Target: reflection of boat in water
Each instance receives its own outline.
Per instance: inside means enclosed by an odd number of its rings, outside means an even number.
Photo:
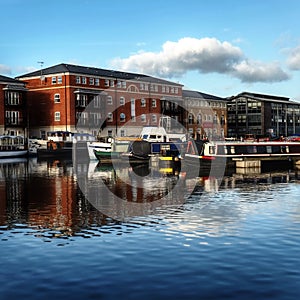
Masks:
[[[26,156],[28,153],[27,145],[25,143],[25,137],[21,136],[2,135],[1,137],[0,135],[0,159],[4,158],[13,157],[19,157]]]

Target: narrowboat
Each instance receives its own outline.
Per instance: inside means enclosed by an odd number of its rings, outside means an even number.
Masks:
[[[188,142],[184,158],[186,162],[190,162],[192,163],[196,161],[206,165],[213,161],[217,162],[219,161],[223,163],[225,161],[226,164],[235,163],[238,161],[284,161],[288,162],[300,160],[300,142],[282,141],[222,141],[210,142],[194,141],[192,140]]]
[[[4,135],[0,136],[0,159],[2,158],[17,157],[22,157],[27,155],[28,153],[28,148],[26,143],[26,139],[22,136]]]

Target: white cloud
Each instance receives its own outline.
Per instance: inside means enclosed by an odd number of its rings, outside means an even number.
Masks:
[[[290,50],[288,54],[287,64],[290,69],[293,70],[300,70],[300,46],[299,46],[295,48]]]
[[[10,75],[11,73],[11,68],[5,65],[1,64],[0,65],[0,74],[4,75],[2,74]]]
[[[278,63],[265,63],[257,61],[251,61],[245,60],[234,66],[233,76],[239,78],[243,82],[251,83],[256,82],[278,82],[286,80],[290,78],[288,74],[282,70]]]
[[[199,39],[187,37],[174,42],[168,41],[164,43],[160,52],[140,52],[132,55],[127,58],[116,58],[111,62],[113,67],[125,71],[138,72],[155,76],[167,78],[180,77],[190,71],[197,71],[201,73],[214,73],[227,74],[236,77],[245,82],[272,82],[285,80],[290,77],[279,67],[278,63],[270,63],[266,64],[251,61],[247,59],[241,49],[226,41],[222,42],[215,38],[205,38]]]

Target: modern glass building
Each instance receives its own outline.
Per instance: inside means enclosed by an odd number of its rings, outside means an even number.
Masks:
[[[237,138],[245,136],[247,134],[252,134],[256,136],[263,136],[271,134],[274,136],[288,136],[298,134],[300,134],[300,103],[292,101],[288,98],[284,97],[260,94],[244,92],[235,96],[228,98],[227,109],[228,137],[235,137]]]

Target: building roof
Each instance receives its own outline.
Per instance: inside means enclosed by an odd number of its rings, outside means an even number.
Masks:
[[[242,92],[235,96],[230,97],[227,99],[232,100],[238,98],[245,97],[250,98],[254,100],[267,101],[278,102],[276,101],[283,102],[289,102],[290,104],[290,98],[286,97],[270,95],[266,94],[262,94],[246,92]]]
[[[0,75],[0,83],[3,84],[9,84],[20,85],[24,85],[24,82],[22,82],[13,78],[11,78],[6,76]]]
[[[190,90],[183,90],[182,93],[183,98],[200,98],[206,100],[223,101],[227,101],[227,99],[225,98],[223,98],[209,94],[203,93],[198,91]]]
[[[176,83],[158,78],[150,76],[143,74],[118,71],[92,67],[75,65],[71,64],[62,63],[57,65],[42,69],[16,77],[16,78],[21,79],[39,76],[44,75],[52,75],[60,73],[66,73],[66,72],[74,74],[83,75],[96,76],[116,79],[125,80],[133,80],[150,83],[156,83],[173,85],[182,86],[181,84]]]

